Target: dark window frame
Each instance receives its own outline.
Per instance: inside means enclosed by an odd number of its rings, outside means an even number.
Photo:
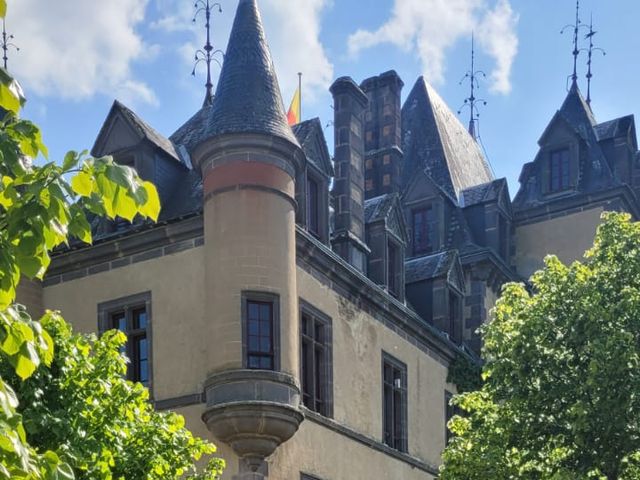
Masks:
[[[299,299],[300,335],[300,373],[302,402],[308,409],[328,418],[333,418],[333,338],[332,319],[304,300]],[[312,362],[312,370],[310,377],[313,391],[308,394],[305,390],[305,383],[308,379],[304,366]],[[316,376],[317,368],[316,349],[321,349],[324,355],[319,377]],[[310,362],[305,361],[304,344],[313,346],[313,355]],[[305,333],[304,320],[305,316],[311,319],[312,325],[312,335]],[[321,341],[317,337],[316,324],[322,325]],[[319,396],[317,389],[322,390]],[[310,394],[311,398],[307,399]]]
[[[415,207],[411,210],[412,234],[412,246],[414,255],[428,254],[436,251],[438,247],[437,237],[438,233],[437,227],[438,221],[436,208],[434,204],[426,204]],[[417,227],[416,216],[423,215],[421,228]],[[420,232],[425,239],[422,241],[418,241],[418,235]]]
[[[449,422],[456,414],[456,408],[450,404],[451,400],[454,395],[450,392],[445,390],[445,446],[447,446],[454,435],[447,426]]]
[[[553,150],[549,153],[548,166],[548,184],[547,186],[549,193],[557,193],[566,191],[571,189],[571,149],[568,147]]]
[[[152,309],[152,296],[150,291],[119,298],[98,304],[98,330],[100,334],[116,328],[113,323],[115,315],[122,314],[126,323],[124,332],[127,337],[127,342],[124,348],[125,353],[130,362],[127,369],[127,379],[136,382],[140,382],[146,385],[152,393],[153,381]],[[143,309],[146,315],[146,324],[144,328],[134,328],[134,313]],[[138,340],[146,340],[147,355],[145,360],[140,358],[140,353],[136,346]],[[141,378],[141,365],[143,361],[147,361],[147,381]]]
[[[456,290],[452,288],[448,288],[448,310],[449,338],[455,343],[461,343],[462,339],[463,318],[464,316],[463,296]]]
[[[407,365],[403,362],[383,351],[382,354],[382,428],[382,443],[400,452],[408,453],[408,372]],[[390,368],[394,377],[392,383],[389,383],[386,374]],[[397,385],[395,375],[396,371],[400,372],[400,386]],[[391,406],[386,403],[389,397],[392,402]],[[389,425],[392,431],[388,430]]]
[[[280,299],[279,295],[267,292],[249,291],[243,291],[241,295],[242,340],[242,356],[243,368],[248,369],[275,371],[280,371],[281,367],[280,350]],[[263,304],[268,304],[271,308],[271,344],[269,353],[261,352],[253,352],[249,347],[249,320],[248,316],[250,303]],[[272,368],[260,368],[250,367],[249,358],[251,354],[265,358],[269,356],[272,360]]]
[[[387,290],[394,297],[399,298],[402,293],[402,278],[403,260],[402,245],[391,235],[387,233],[387,249],[386,253],[387,257],[386,273],[387,277]],[[392,253],[396,254],[392,258]]]

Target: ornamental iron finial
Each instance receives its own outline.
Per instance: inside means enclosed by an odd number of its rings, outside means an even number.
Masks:
[[[586,76],[588,85],[587,90],[587,97],[586,101],[589,106],[591,105],[591,86],[593,75],[592,69],[593,55],[596,52],[600,52],[604,56],[606,56],[606,51],[603,49],[594,45],[594,38],[597,33],[593,28],[593,15],[591,15],[591,19],[589,27],[589,33],[585,35],[585,39],[589,40],[589,48],[585,50],[588,52],[588,59],[587,63],[588,67],[588,71]]]
[[[20,48],[12,42],[14,35],[7,34],[6,27],[6,23],[4,18],[2,24],[2,42],[3,58],[2,56],[3,62],[3,66],[6,71],[8,67],[8,52],[10,48],[14,48],[16,51],[20,51]]]
[[[469,80],[470,86],[470,96],[464,100],[464,103],[458,112],[459,116],[465,108],[469,108],[470,113],[470,117],[468,130],[470,135],[477,141],[479,136],[477,126],[480,115],[478,109],[478,104],[487,105],[485,100],[476,97],[476,91],[479,87],[479,77],[486,78],[486,74],[484,71],[475,69],[475,42],[474,35],[472,32],[471,65],[471,69],[468,71],[460,82],[461,86],[465,81]]]
[[[572,54],[573,58],[573,72],[570,77],[572,80],[572,86],[577,86],[578,75],[577,70],[578,58],[581,51],[579,47],[579,32],[581,28],[588,28],[580,21],[580,0],[576,0],[576,15],[575,24],[571,24],[567,25],[561,30],[561,34],[568,30],[573,29],[574,34],[573,37],[573,50]]]
[[[212,105],[214,96],[213,91],[213,85],[211,75],[211,63],[215,62],[221,67],[221,62],[215,57],[218,55],[224,57],[224,53],[220,50],[214,50],[211,41],[211,13],[213,8],[217,7],[218,12],[222,14],[222,8],[220,3],[210,3],[210,0],[197,0],[194,6],[196,11],[192,22],[196,23],[198,15],[202,13],[205,15],[206,43],[202,49],[197,50],[194,58],[195,62],[192,75],[195,76],[198,65],[203,62],[205,63],[207,72],[206,93],[203,106],[208,106]]]

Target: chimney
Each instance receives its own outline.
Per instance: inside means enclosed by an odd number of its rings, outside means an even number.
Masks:
[[[368,97],[369,104],[365,114],[364,134],[365,138],[365,195],[367,199],[390,193],[401,193],[401,183],[403,156],[401,148],[402,137],[401,126],[401,94],[404,83],[395,71],[389,71],[378,76],[370,78],[362,82],[361,87]]]
[[[335,148],[334,158],[336,173],[332,194],[335,202],[335,226],[332,241],[333,249],[344,259],[360,271],[366,274],[367,257],[369,250],[365,242],[364,211],[364,154],[363,115],[368,103],[367,96],[350,77],[341,77],[335,81],[330,90],[334,99],[334,122],[335,132],[334,136]]]

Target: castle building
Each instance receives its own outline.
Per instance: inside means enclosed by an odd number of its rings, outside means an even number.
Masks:
[[[335,142],[332,156],[317,118],[289,128],[256,0],[240,0],[215,97],[167,139],[124,105],[115,101],[91,152],[96,156],[111,155],[157,185],[163,207],[159,223],[95,220],[93,246],[77,244],[56,254],[43,284],[23,284],[18,297],[35,309],[60,309],[77,330],[94,333],[118,327],[128,335],[129,378],[147,384],[157,409],[181,412],[194,432],[217,443],[229,466],[224,479],[338,480],[369,478],[384,480],[435,479],[447,438],[448,400],[457,390],[448,369],[459,356],[476,362],[481,345],[476,331],[487,319],[505,281],[525,281],[541,264],[546,253],[557,253],[564,262],[578,259],[589,246],[603,210],[625,210],[640,218],[640,163],[633,115],[599,124],[575,83],[539,141],[540,153],[522,168],[521,186],[512,202],[506,179],[495,178],[479,146],[425,78],[418,78],[402,106],[403,82],[393,70],[358,83],[349,77],[338,78],[333,85]]]

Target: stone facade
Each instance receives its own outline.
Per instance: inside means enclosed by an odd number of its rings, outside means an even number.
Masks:
[[[512,201],[506,181],[493,176],[481,150],[433,88],[420,77],[401,106],[402,81],[393,70],[359,83],[348,77],[337,79],[331,89],[335,104],[333,159],[317,118],[288,127],[256,0],[240,0],[216,97],[167,139],[117,101],[96,140],[94,155],[110,154],[157,184],[164,207],[158,224],[94,221],[95,245],[75,245],[56,254],[44,283],[23,283],[18,297],[33,310],[60,309],[79,332],[94,332],[112,327],[105,305],[145,309],[147,352],[137,360],[157,409],[179,411],[195,433],[217,442],[228,466],[224,479],[348,479],[414,480],[435,478],[446,439],[446,400],[457,388],[448,382],[448,365],[460,354],[477,361],[481,343],[476,331],[487,320],[505,281],[526,281],[550,252],[569,262],[579,258],[589,246],[603,210],[625,210],[639,217],[640,172],[633,116],[599,124],[575,85],[543,134],[537,158],[523,167],[520,190]]]

